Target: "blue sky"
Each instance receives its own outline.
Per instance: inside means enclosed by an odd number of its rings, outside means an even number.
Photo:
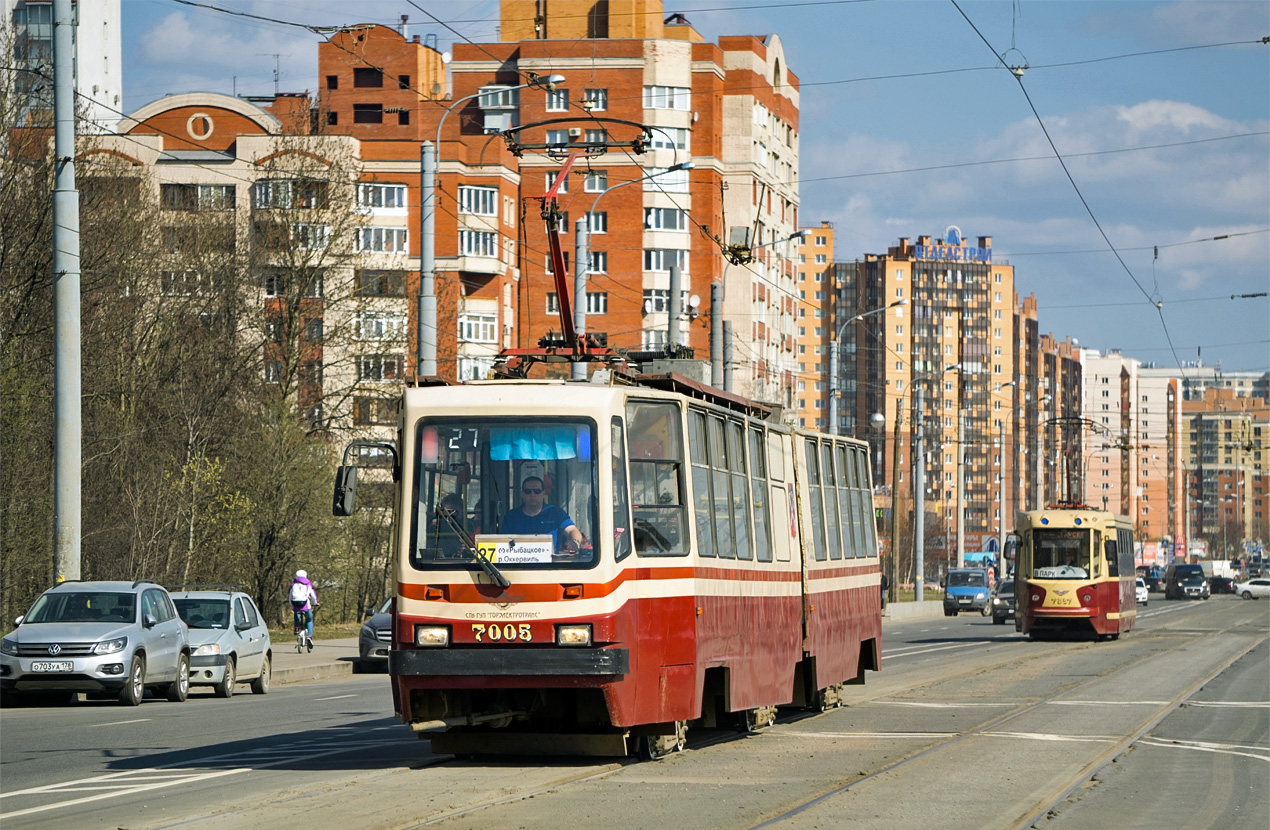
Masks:
[[[893,0],[758,2],[749,0],[666,2],[666,13],[681,12],[708,40],[730,34],[778,35],[801,85],[801,221],[834,223],[839,261],[883,252],[899,238],[939,234],[954,224],[967,236],[993,236],[995,257],[1015,265],[1017,291],[1039,299],[1041,331],[1164,366],[1197,359],[1230,370],[1270,371],[1270,298],[1231,299],[1231,295],[1270,292],[1270,45],[1255,42],[1270,35],[1270,2],[1176,2]],[[316,90],[317,35],[299,26],[259,21],[168,0],[123,0],[125,110],[130,110],[168,94],[201,91],[267,95],[278,67],[281,91]],[[411,34],[435,35],[442,52],[457,40],[496,41],[497,1],[206,0],[211,6],[309,26],[396,22],[407,13]],[[1026,66],[1021,82],[997,62],[994,51],[1012,66]]]

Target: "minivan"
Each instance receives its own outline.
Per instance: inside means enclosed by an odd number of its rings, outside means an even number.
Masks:
[[[1210,591],[1207,578],[1200,564],[1174,564],[1168,566],[1165,575],[1165,599],[1209,599]]]

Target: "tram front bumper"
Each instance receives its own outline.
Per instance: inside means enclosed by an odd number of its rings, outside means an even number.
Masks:
[[[623,676],[629,673],[629,651],[623,648],[556,648],[534,649],[502,648],[487,649],[473,648],[447,648],[443,649],[394,649],[389,652],[388,664],[390,675],[409,676],[504,676]]]

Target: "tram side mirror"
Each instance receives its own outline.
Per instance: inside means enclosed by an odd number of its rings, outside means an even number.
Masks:
[[[1013,560],[1016,558],[1019,541],[1019,536],[1010,533],[1006,538],[1003,550],[1003,555],[1006,560]]]
[[[351,516],[356,508],[355,496],[357,476],[357,466],[342,466],[337,467],[332,506],[333,515],[339,517]]]

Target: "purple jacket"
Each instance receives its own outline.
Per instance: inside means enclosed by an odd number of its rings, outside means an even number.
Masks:
[[[318,600],[316,592],[310,580],[306,577],[296,577],[293,581],[292,585],[297,583],[306,586],[308,593],[308,599],[305,604],[300,610],[308,610],[313,606],[318,604]],[[288,593],[290,597],[290,589]]]

